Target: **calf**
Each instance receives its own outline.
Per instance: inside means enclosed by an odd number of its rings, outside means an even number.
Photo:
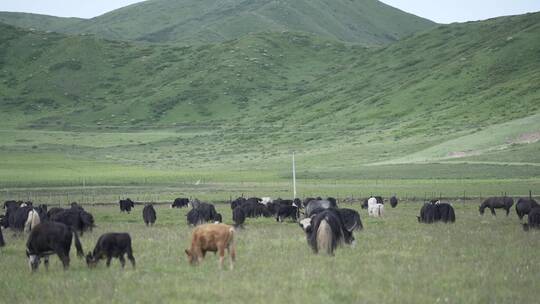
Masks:
[[[26,244],[26,254],[28,258],[29,265],[32,271],[36,271],[39,268],[40,258],[44,257],[44,264],[46,269],[48,269],[49,259],[49,255],[53,254],[57,254],[63,265],[65,271],[69,266],[70,260],[69,253],[73,237],[75,240],[75,245],[78,257],[83,257],[84,255],[81,243],[76,233],[69,227],[63,223],[51,222],[43,222],[32,229]]]
[[[131,244],[131,236],[127,233],[106,233],[99,237],[93,252],[88,252],[86,259],[88,267],[92,268],[96,266],[100,259],[106,258],[106,266],[109,267],[112,257],[120,259],[121,267],[125,268],[125,260],[124,256],[126,254],[131,263],[133,268],[135,268],[136,264]]]
[[[185,252],[188,256],[188,260],[191,265],[195,265],[199,263],[204,259],[206,252],[210,251],[219,253],[219,266],[222,270],[225,253],[225,248],[228,251],[230,260],[230,268],[233,269],[236,255],[235,241],[234,238],[235,231],[233,227],[225,224],[205,224],[194,229],[192,233],[192,240],[190,249],[186,249]]]
[[[143,219],[147,227],[149,224],[153,226],[156,220],[156,212],[152,204],[146,204],[144,208],[143,209]]]
[[[126,212],[129,214],[132,208],[134,208],[134,202],[129,198],[128,198],[124,200],[120,200],[119,203],[120,211],[122,212]]]

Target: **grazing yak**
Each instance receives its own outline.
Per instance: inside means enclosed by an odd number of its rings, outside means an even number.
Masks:
[[[243,224],[245,223],[246,217],[245,213],[242,207],[240,206],[239,206],[235,208],[232,213],[232,218],[234,223],[234,227],[237,228],[243,228]]]
[[[307,217],[311,216],[314,210],[319,209],[337,208],[337,204],[335,200],[330,198],[326,200],[320,200],[318,199],[312,200],[308,202],[305,208],[305,213]]]
[[[76,233],[69,227],[63,223],[51,222],[44,222],[33,228],[26,243],[26,254],[28,258],[29,265],[32,271],[36,271],[40,263],[40,259],[44,257],[44,264],[46,269],[48,268],[49,260],[49,255],[53,254],[57,254],[61,261],[65,270],[69,267],[70,259],[69,254],[73,237],[75,240],[75,245],[78,257],[83,257],[84,253],[79,239]]]
[[[326,209],[321,208],[314,212],[313,216],[301,220],[299,224],[306,234],[307,242],[315,254],[322,252],[327,254],[333,256],[335,250],[340,244],[344,242],[349,244],[353,243],[354,239],[352,231],[347,230],[339,212],[333,208]]]
[[[356,210],[344,208],[339,208],[335,210],[337,210],[341,217],[346,231],[362,230],[363,229],[363,225],[361,221],[360,215]]]
[[[515,208],[517,214],[520,220],[522,220],[524,216],[525,215],[529,214],[529,213],[533,208],[538,207],[540,206],[538,204],[534,199],[530,198],[520,198],[517,202]]]
[[[528,215],[528,222],[527,224],[523,224],[523,228],[525,231],[529,231],[529,229],[540,229],[540,207],[535,207],[531,209]]]
[[[506,215],[508,216],[511,208],[513,206],[514,202],[512,198],[508,197],[489,197],[480,205],[479,210],[480,214],[483,215],[486,208],[490,209],[492,215],[496,215],[495,209],[503,209],[506,211]]]
[[[289,205],[281,205],[278,210],[277,213],[276,217],[276,221],[281,222],[286,218],[290,218],[294,221],[296,222],[299,217],[299,208],[295,206]]]
[[[59,222],[71,227],[74,231],[79,232],[82,236],[85,231],[91,231],[95,227],[93,215],[79,208],[71,208],[57,211],[56,209],[54,213],[50,214],[50,221]],[[53,211],[54,207],[49,211]]]
[[[129,214],[132,208],[134,208],[134,202],[129,198],[128,198],[124,200],[120,200],[119,203],[120,211],[122,212],[126,212]]]
[[[369,199],[371,198],[375,198],[378,205],[379,204],[384,205],[384,199],[380,196],[371,196],[371,197],[364,199],[363,203],[361,207],[363,208],[361,209],[369,209]]]
[[[6,213],[3,219],[3,224],[4,228],[9,228],[15,231],[23,232],[21,231],[29,232],[30,230],[41,222],[41,219],[38,212],[34,208],[30,206],[19,207],[16,205],[9,205],[7,208]]]
[[[392,208],[396,208],[398,204],[398,200],[396,196],[395,195],[391,197],[390,200],[390,204]]]
[[[187,214],[187,220],[189,225],[197,226],[209,222],[221,222],[222,218],[221,214],[217,213],[215,209],[214,205],[208,203],[198,202],[198,207],[190,210]]]
[[[150,203],[146,203],[143,209],[143,221],[145,222],[146,226],[152,225],[153,226],[156,220],[156,212],[153,206],[154,205]]]
[[[171,208],[181,208],[188,207],[189,205],[189,199],[187,198],[176,198],[172,204],[171,203]]]
[[[375,197],[371,197],[368,201],[368,215],[374,217],[383,217],[384,213],[384,205],[378,201],[380,200]]]
[[[106,266],[109,268],[112,258],[118,258],[120,261],[122,269],[125,267],[125,260],[124,255],[127,255],[127,257],[131,263],[132,267],[135,268],[136,262],[133,254],[131,236],[127,233],[107,233],[100,236],[93,251],[88,253],[86,257],[87,266],[90,268],[96,267],[100,259],[106,259]]]
[[[436,222],[441,221],[445,223],[454,223],[456,218],[455,217],[455,213],[454,208],[450,204],[446,203],[441,203],[440,201],[431,202],[425,203],[422,207],[420,211],[420,216],[417,216],[419,222],[424,223],[432,223]]]
[[[213,252],[218,252],[219,256],[219,266],[222,270],[225,253],[226,249],[229,254],[231,271],[233,269],[236,256],[235,240],[234,239],[235,231],[233,227],[225,224],[206,224],[197,227],[193,230],[192,235],[191,247],[185,250],[186,255],[188,256],[188,260],[191,265],[196,265],[202,261],[208,251]]]

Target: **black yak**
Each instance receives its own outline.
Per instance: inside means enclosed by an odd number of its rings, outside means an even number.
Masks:
[[[93,251],[94,252],[88,252],[86,259],[87,265],[91,268],[96,266],[100,259],[106,259],[106,266],[109,268],[112,258],[118,258],[120,261],[122,269],[125,265],[125,260],[124,256],[125,254],[130,261],[134,269],[136,264],[133,254],[131,238],[128,233],[107,233],[100,236]]]
[[[179,208],[188,207],[189,205],[189,199],[187,198],[176,198],[172,204],[171,203],[171,208]]]
[[[243,228],[243,224],[245,223],[246,217],[245,212],[244,212],[242,207],[241,206],[237,206],[237,207],[233,209],[232,216],[233,221],[234,223],[234,227],[237,228]]]
[[[187,214],[187,220],[189,225],[197,226],[198,225],[203,224],[207,222],[221,222],[222,218],[221,214],[217,213],[214,206],[212,204],[201,202],[199,202],[197,208],[192,208]]]
[[[390,204],[392,208],[396,208],[398,204],[398,200],[396,196],[392,196],[390,199]]]
[[[299,208],[295,206],[289,205],[281,205],[278,210],[277,213],[276,217],[276,221],[281,222],[286,218],[290,218],[294,221],[298,221],[297,220],[299,216]]]
[[[40,262],[40,258],[44,257],[44,264],[46,269],[48,268],[49,260],[49,255],[53,254],[57,254],[63,265],[65,271],[69,266],[70,260],[69,253],[73,237],[75,240],[75,245],[78,257],[83,257],[84,253],[79,239],[76,233],[69,227],[63,223],[51,222],[45,222],[36,226],[31,232],[27,241],[26,248],[26,252],[31,270],[33,271],[37,270]]]
[[[82,236],[85,231],[91,231],[95,227],[94,223],[94,219],[92,214],[78,208],[71,208],[62,210],[51,215],[50,220],[56,222],[60,222],[70,227],[75,231],[79,232]]]
[[[120,211],[122,212],[126,212],[129,214],[132,208],[134,208],[134,202],[129,198],[128,198],[124,200],[120,200],[119,203]]]
[[[520,198],[517,202],[515,208],[517,214],[520,220],[522,220],[524,216],[525,215],[529,214],[529,213],[533,208],[538,207],[540,206],[538,204],[534,199],[530,198]]]
[[[420,211],[420,216],[417,216],[419,222],[424,223],[432,223],[436,222],[441,221],[445,223],[454,223],[456,219],[455,214],[454,208],[450,204],[446,203],[441,203],[440,201],[431,202],[425,203],[422,207]]]
[[[156,212],[152,204],[150,203],[147,204],[146,203],[143,209],[143,221],[145,222],[146,226],[151,225],[153,226],[156,220]]]
[[[523,228],[526,232],[530,229],[540,229],[540,207],[535,207],[529,212],[528,217],[528,222],[527,224],[523,224]]]
[[[363,225],[360,218],[360,215],[356,210],[344,208],[339,208],[337,209],[336,209],[339,213],[342,219],[344,225],[347,231],[361,230],[363,229]]]
[[[514,203],[513,199],[509,197],[489,197],[480,205],[479,210],[480,214],[483,215],[484,213],[485,208],[489,208],[492,214],[492,215],[496,215],[495,209],[503,209],[506,211],[506,215],[508,216],[511,208]]]

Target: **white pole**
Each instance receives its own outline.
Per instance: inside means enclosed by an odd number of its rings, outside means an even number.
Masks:
[[[296,183],[295,165],[295,155],[293,151],[292,157],[292,161],[293,179],[293,191],[294,195],[293,200],[297,198]]]

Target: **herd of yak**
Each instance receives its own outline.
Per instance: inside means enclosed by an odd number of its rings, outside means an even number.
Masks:
[[[191,249],[185,249],[190,262],[198,261],[204,257],[206,251],[220,251],[220,266],[222,266],[224,251],[231,251],[231,268],[235,253],[233,238],[235,229],[242,229],[247,218],[274,217],[278,223],[288,219],[299,224],[305,233],[309,245],[315,253],[325,253],[331,256],[340,244],[354,244],[353,231],[364,229],[359,214],[355,209],[339,208],[335,198],[313,198],[288,200],[265,198],[246,198],[240,197],[230,202],[234,227],[221,224],[222,217],[212,204],[185,198],[178,198],[171,204],[171,208],[192,207],[186,215],[188,224],[199,228],[193,230]],[[37,269],[42,258],[47,269],[50,255],[57,254],[66,269],[69,265],[69,252],[73,238],[78,256],[85,256],[78,236],[95,227],[93,216],[77,203],[72,203],[70,208],[52,208],[48,210],[47,205],[33,206],[32,202],[6,201],[4,205],[5,215],[0,215],[0,247],[5,246],[1,228],[7,228],[17,232],[29,232],[26,251],[31,270]],[[86,261],[89,267],[95,266],[100,259],[106,259],[108,267],[112,258],[118,258],[123,268],[125,264],[124,254],[135,268],[135,261],[132,252],[130,235],[126,233],[106,233],[100,237],[93,251],[87,254]],[[417,218],[420,223],[453,223],[456,219],[454,209],[451,204],[437,200],[432,200],[423,205]],[[521,221],[528,214],[528,221],[522,227],[526,231],[532,228],[540,229],[540,207],[536,201],[530,197],[519,199],[514,207]],[[479,212],[483,215],[486,207],[496,216],[495,209],[504,209],[507,216],[514,203],[513,198],[505,197],[490,197],[479,206]],[[363,201],[362,208],[368,209],[368,216],[382,217],[384,213],[384,199],[379,196],[373,196]],[[146,203],[143,209],[143,221],[149,227],[158,220],[152,203]],[[120,211],[129,213],[137,204],[128,198],[119,202]],[[398,200],[395,196],[388,199],[392,208],[397,206]]]

